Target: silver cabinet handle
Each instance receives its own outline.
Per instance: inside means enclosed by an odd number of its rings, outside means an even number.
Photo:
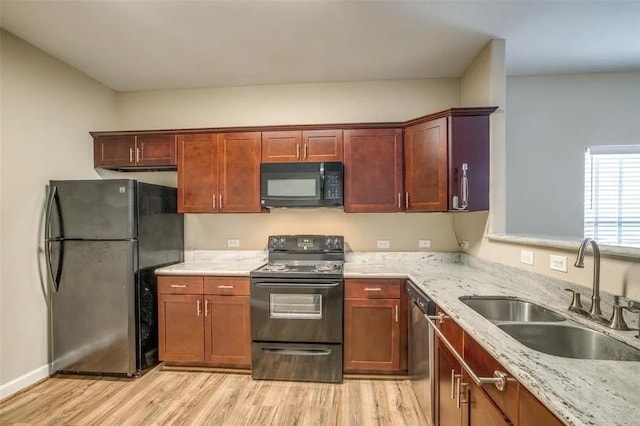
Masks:
[[[209,315],[208,314],[209,310],[208,311],[209,304],[209,300],[207,299],[205,299],[205,313],[204,315],[205,317]]]
[[[395,308],[395,322],[397,323],[399,321],[398,306],[396,303]]]
[[[173,288],[186,288],[187,286],[188,285],[180,284],[171,284],[170,287]]]
[[[214,194],[212,194],[212,202],[213,208],[215,211],[216,207],[216,195]]]
[[[232,289],[235,287],[232,285],[218,285],[218,288],[221,289]]]
[[[400,211],[402,207],[401,206],[401,194],[399,191],[397,199],[398,201],[398,208]]]
[[[299,159],[300,157],[300,145],[298,144],[296,144],[296,158]]]
[[[133,163],[133,148],[129,148],[129,162],[132,163]]]
[[[456,380],[457,375],[455,373],[455,369],[452,369],[451,372],[451,382],[450,397],[453,401],[455,398],[455,385],[457,378]]]
[[[223,208],[223,197],[221,193],[219,196],[219,209],[222,210]]]
[[[136,162],[140,162],[140,149],[136,148]]]
[[[405,208],[408,209],[409,207],[409,192],[406,192],[405,195]]]
[[[462,375],[458,375],[457,379],[456,392],[456,406],[459,410],[461,407],[461,403],[466,403],[468,402],[468,398],[462,399],[461,396],[464,387],[464,392],[466,392],[468,385],[468,384],[463,382],[462,379]]]
[[[444,335],[441,330],[437,328],[433,320],[442,320],[442,316],[431,316],[425,315],[425,317],[431,327],[440,340],[467,372],[471,378],[479,387],[488,384],[494,384],[499,391],[504,391],[506,388],[508,377],[506,373],[496,370],[493,377],[479,377],[471,368]]]
[[[304,151],[303,158],[306,159],[307,157],[307,150],[308,148],[306,144],[304,146]]]
[[[199,298],[197,301],[197,316],[199,317],[201,314],[201,301]]]
[[[363,290],[368,291],[374,291],[378,292],[383,290],[382,289],[378,287],[374,288],[368,288],[368,287]]]

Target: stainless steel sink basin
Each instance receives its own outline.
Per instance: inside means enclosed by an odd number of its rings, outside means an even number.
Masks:
[[[564,321],[563,317],[539,305],[517,299],[504,297],[469,296],[467,297],[460,297],[461,301],[484,317],[492,321],[497,322],[509,321],[514,322],[551,322]]]
[[[496,325],[512,337],[529,348],[551,355],[569,358],[601,360],[632,361],[640,361],[640,350],[619,341],[594,330],[554,323],[505,323]]]

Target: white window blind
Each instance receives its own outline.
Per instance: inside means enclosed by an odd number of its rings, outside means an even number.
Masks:
[[[585,155],[585,197],[584,220],[584,235],[595,239],[602,244],[632,246],[640,247],[640,145],[626,145],[622,146],[596,146],[587,148]]]

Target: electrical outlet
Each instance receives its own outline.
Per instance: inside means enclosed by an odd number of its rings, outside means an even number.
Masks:
[[[469,242],[466,240],[462,240],[460,243],[460,248],[463,249],[469,249]]]
[[[521,250],[520,257],[520,262],[524,264],[531,265],[535,264],[534,263],[534,255],[532,251],[526,250]]]
[[[421,248],[430,248],[431,246],[431,241],[429,240],[419,240],[418,243],[418,247]]]
[[[382,249],[386,249],[390,248],[390,241],[388,240],[377,240],[377,248]]]
[[[567,272],[567,256],[550,255],[549,260],[550,258],[550,262],[549,265],[550,269],[562,272]]]
[[[230,248],[239,248],[240,246],[240,240],[238,239],[228,239],[227,242],[227,247]]]

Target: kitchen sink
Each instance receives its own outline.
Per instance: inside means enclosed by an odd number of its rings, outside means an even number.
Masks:
[[[581,359],[627,361],[640,361],[640,350],[619,341],[594,330],[561,324],[545,323],[504,323],[496,325],[502,330],[525,346],[540,352],[561,357]]]
[[[565,320],[563,317],[539,305],[513,298],[496,296],[464,296],[459,298],[464,303],[471,308],[490,321],[499,322],[507,321],[516,322],[556,322]]]

